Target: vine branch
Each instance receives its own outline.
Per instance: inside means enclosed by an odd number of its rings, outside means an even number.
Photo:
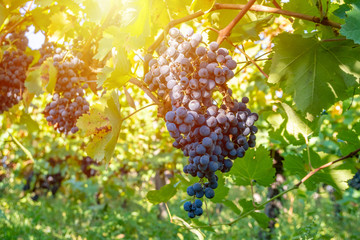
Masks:
[[[230,36],[232,30],[235,26],[242,18],[256,1],[257,0],[250,0],[241,10],[239,13],[226,27],[219,31],[219,34],[217,39],[217,43],[220,44],[228,37]]]
[[[248,11],[263,12],[278,14],[297,18],[328,26],[331,26],[337,28],[341,28],[341,24],[336,22],[331,21],[327,19],[326,18],[322,19],[318,17],[295,12],[293,12],[277,8],[275,8],[259,5],[253,5]],[[224,4],[216,3],[211,11],[215,10],[222,9],[244,9],[246,5],[236,4]]]
[[[322,19],[318,17],[290,11],[284,10],[280,8],[275,8],[259,5],[253,5],[247,10],[258,12],[264,12],[278,14],[293,17],[301,19],[328,26],[331,26],[335,28],[341,28],[341,24],[336,22],[331,21],[326,18]],[[165,26],[163,31],[158,37],[155,41],[148,49],[148,53],[154,52],[164,38],[164,33],[168,31],[172,27],[184,22],[194,19],[201,16],[205,14],[203,11],[199,11],[192,14],[182,18],[173,20],[171,21]],[[227,4],[215,3],[214,7],[208,12],[224,9],[233,10],[240,10],[244,9],[248,4],[244,5],[240,4]],[[241,14],[239,13],[237,17]]]
[[[152,103],[150,104],[145,106],[139,109],[138,109],[132,113],[123,118],[122,117],[122,121],[123,121],[129,118],[135,114],[151,106],[157,105],[156,103]]]
[[[360,148],[345,156],[338,159],[325,164],[311,171],[296,184],[292,187],[283,192],[280,193],[254,208],[244,213],[240,214],[237,218],[230,222],[222,224],[215,224],[209,225],[212,226],[217,226],[226,225],[230,226],[237,222],[238,221],[246,217],[257,210],[262,208],[267,204],[272,201],[293,190],[298,189],[301,184],[302,184],[312,176],[316,173],[322,169],[326,168],[340,161],[350,158],[354,157],[359,151],[360,153]],[[209,226],[196,226],[193,228],[204,228],[209,227]]]

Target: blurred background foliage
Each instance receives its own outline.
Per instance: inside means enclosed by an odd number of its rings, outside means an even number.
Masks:
[[[90,62],[94,59],[104,63],[103,67],[96,69],[95,82],[88,92],[87,99],[92,109],[103,110],[113,93],[118,98],[121,118],[119,122],[121,129],[113,151],[99,150],[99,157],[88,158],[99,138],[85,132],[94,126],[82,126],[77,134],[65,136],[54,131],[41,113],[52,96],[45,88],[46,79],[28,87],[22,102],[0,116],[0,239],[252,239],[269,237],[254,219],[246,218],[230,226],[226,225],[197,229],[190,227],[190,221],[181,207],[185,199],[188,181],[195,181],[183,175],[182,168],[187,161],[180,151],[173,148],[171,139],[165,127],[164,120],[158,116],[158,105],[150,106],[128,118],[124,118],[138,109],[152,103],[151,99],[137,86],[128,82],[131,77],[141,79],[143,75],[143,56],[169,21],[190,15],[198,10],[208,11],[215,1],[166,0],[162,1],[116,1],[70,0],[58,1],[38,0],[34,2],[6,0],[0,3],[2,31],[6,32],[15,22],[17,29],[31,28],[27,35],[32,45],[41,40],[40,33],[50,41],[56,42],[72,50],[82,49],[84,56]],[[266,79],[248,59],[228,43],[224,41],[223,46],[229,48],[238,63],[237,73],[229,83],[235,98],[249,97],[251,111],[259,113],[257,143],[269,150],[277,151],[285,160],[283,173],[286,178],[281,187],[284,191],[304,176],[291,165],[297,159],[306,159],[309,149],[324,162],[331,161],[359,148],[360,122],[360,100],[358,87],[351,88],[344,99],[334,101],[310,122],[307,117],[294,102],[294,95],[285,90],[282,85],[269,84]],[[351,178],[359,166],[356,161],[348,161],[336,170],[343,170],[340,182],[319,179],[285,195],[272,235],[276,239],[359,239],[360,203],[360,192],[353,189],[347,189],[346,180]],[[307,38],[315,36],[320,39],[334,38],[338,34],[330,27],[292,18],[260,12],[249,12],[232,31],[231,41],[242,48],[267,74],[273,69],[271,59],[274,55],[274,40],[281,32],[298,33]],[[231,188],[218,195],[225,200],[220,203],[209,202],[209,216],[212,222],[225,223],[233,220],[240,211],[240,199],[251,199],[251,187],[237,186],[229,173],[223,179],[225,188]],[[222,29],[237,15],[238,11],[223,9],[209,12],[200,17],[177,25],[182,29],[190,28],[203,33],[205,43],[216,40],[218,34],[208,28]],[[180,182],[179,190],[166,204],[155,205],[146,200],[147,193],[171,182]],[[321,17],[319,10],[319,1],[292,1],[280,4],[284,9]],[[327,10],[329,19],[344,24],[344,20],[331,13],[342,6],[343,2],[332,1]],[[267,187],[255,186],[255,202],[264,202],[267,198]],[[303,129],[297,127],[305,122],[314,131],[310,138],[304,138]],[[192,223],[203,226],[208,221],[205,215]],[[220,0],[215,2],[244,4],[248,1]],[[38,47],[26,51],[39,59]],[[257,4],[273,7],[271,1],[257,1]],[[59,178],[60,185],[52,184],[54,178]],[[37,71],[38,67],[33,65],[31,71]],[[127,97],[123,86],[131,97]]]

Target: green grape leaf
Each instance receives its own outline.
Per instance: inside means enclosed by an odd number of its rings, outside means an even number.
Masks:
[[[108,34],[104,33],[104,37],[99,41],[98,51],[94,57],[95,59],[102,60],[111,50],[113,46],[113,36],[112,36]]]
[[[22,125],[26,125],[26,129],[30,132],[36,132],[40,130],[39,125],[37,121],[33,120],[29,114],[22,113],[20,120],[20,124]]]
[[[353,128],[359,136],[360,134],[360,121],[356,123],[355,123],[353,127]]]
[[[262,146],[255,149],[257,150],[251,149],[247,151],[244,158],[239,158],[235,160],[232,169],[232,174],[235,178],[236,185],[242,185],[244,186],[251,185],[251,182],[254,180],[259,184],[263,186],[267,186],[273,182],[275,174],[275,170],[272,166],[272,160],[269,155],[269,151],[268,151]]]
[[[8,10],[2,5],[0,3],[0,26],[1,26],[9,14]]]
[[[25,86],[29,92],[30,93],[34,94],[39,95],[43,93],[43,91],[41,83],[41,78],[40,69],[38,69],[33,71],[32,71],[28,74],[26,79],[25,82]]]
[[[190,9],[195,12],[199,11],[200,10],[204,12],[211,10],[215,3],[215,0],[193,0],[191,4],[191,5]]]
[[[153,190],[148,192],[146,196],[147,200],[153,204],[158,204],[162,202],[166,203],[167,202],[176,194],[177,190],[177,183],[174,183],[174,181],[172,181],[168,184],[163,186],[158,190]]]
[[[104,82],[104,86],[108,88],[109,89],[119,88],[125,84],[130,79],[129,77],[131,64],[124,49],[120,48],[122,49],[118,49],[118,52],[115,59],[116,63],[116,67],[115,67],[114,71],[111,72],[111,75],[109,79],[108,79]]]
[[[66,13],[62,12],[56,12],[58,13],[54,13],[50,18],[50,22],[51,22],[48,29],[48,34],[52,36],[52,39],[53,41],[62,39],[69,30],[73,29],[73,24],[68,18]]]
[[[46,91],[50,93],[52,93],[54,90],[56,85],[57,77],[57,70],[53,63],[52,59],[47,59],[41,66],[41,74],[47,78],[48,78],[48,81],[45,87]]]
[[[337,157],[332,156],[322,157],[317,153],[310,148],[309,155],[307,151],[305,151],[300,155],[294,155],[290,154],[285,157],[285,161],[283,162],[284,168],[287,172],[288,170],[290,174],[299,176],[300,178],[304,177],[311,171],[309,161],[309,156],[312,168],[317,168],[327,163],[336,159]],[[348,187],[346,181],[351,178],[351,169],[343,169],[338,166],[332,166],[320,170],[309,178],[304,182],[305,186],[310,190],[315,190],[320,183],[324,183],[333,186],[339,193],[344,190]]]
[[[341,25],[340,33],[346,37],[348,39],[353,39],[355,43],[360,44],[360,24],[359,26],[360,18],[360,0],[353,0],[351,5],[351,10],[347,11],[346,12],[345,24]]]
[[[346,11],[347,11],[351,10],[350,6],[347,4],[341,4],[343,5],[339,5],[339,7],[334,11],[333,12],[334,15],[342,19],[345,19],[346,17]]]
[[[348,98],[352,95],[351,91],[345,91],[350,87],[358,85],[358,80],[360,76],[360,47],[353,48],[350,42],[346,41],[338,42],[323,42],[319,41],[315,38],[303,38],[299,35],[295,35],[284,33],[277,37],[274,56],[273,55],[270,75],[268,81],[270,83],[279,83],[283,88],[285,93],[293,96],[296,107],[304,113],[308,113],[315,116],[320,114],[323,109],[326,109],[337,101]]]
[[[31,11],[33,21],[34,27],[35,25],[36,30],[48,31],[49,24],[51,24],[50,17],[50,15],[45,13],[47,12],[42,8],[35,8],[35,9]]]
[[[236,206],[234,202],[227,199],[222,202],[225,206],[226,206],[230,208],[235,214],[239,215],[241,212],[241,210]]]
[[[339,143],[340,141],[340,148],[342,155],[346,155],[353,151],[354,151],[360,147],[359,133],[355,132],[354,129],[348,130],[350,129],[341,129],[338,134],[337,137]]]
[[[167,10],[167,6],[165,1],[152,1],[151,4],[151,9],[150,13],[151,21],[151,35],[156,36],[159,30],[159,29],[163,28],[166,24],[170,22],[170,19],[169,14]]]
[[[287,115],[288,119],[286,126],[286,131],[294,136],[298,139],[298,135],[300,134],[304,136],[304,138],[306,138],[311,134],[313,133],[313,130],[311,129],[309,121],[303,118],[293,110],[290,106],[285,103],[281,103],[281,104]]]
[[[283,123],[284,119],[280,113],[278,113],[271,111],[264,111],[262,114],[262,115],[261,119],[265,119],[275,131],[279,129],[280,128],[282,123]]]
[[[266,216],[266,214],[259,212],[255,212],[255,211],[251,213],[250,216],[254,218],[254,219],[259,225],[261,227],[265,230],[268,226],[270,219],[270,218]],[[238,201],[243,210],[242,213],[244,213],[250,211],[254,209],[252,202],[244,199],[242,199]]]
[[[187,16],[189,13],[187,9],[187,6],[191,5],[192,1],[193,0],[185,0],[181,1],[177,0],[165,0],[166,4],[168,8],[168,11],[171,16],[170,17],[174,19],[175,19]]]

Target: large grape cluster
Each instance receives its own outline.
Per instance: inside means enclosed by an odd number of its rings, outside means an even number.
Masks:
[[[8,51],[4,51],[0,65],[0,114],[8,110],[13,106],[19,103],[22,98],[22,94],[26,88],[24,84],[26,77],[26,73],[33,58],[32,56],[27,56],[24,52],[26,48],[29,40],[25,37],[24,32],[19,33],[14,33],[10,34],[8,38],[1,44],[5,45],[9,45],[13,46]]]
[[[360,170],[358,170],[356,174],[355,174],[351,180],[349,180],[348,185],[352,188],[357,189],[355,190],[360,190]]]
[[[81,84],[87,81],[87,78],[82,76],[85,69],[84,62],[75,56],[67,57],[66,51],[64,51],[60,48],[54,48],[53,45],[46,44],[44,54],[49,54],[49,49],[53,49],[53,59],[54,65],[57,69],[58,73],[55,88],[55,92],[52,98],[52,101],[47,104],[43,112],[49,125],[53,125],[55,129],[59,132],[67,134],[70,133],[75,133],[79,130],[76,124],[78,118],[89,111],[89,104],[85,98],[85,90],[88,86],[87,83]]]
[[[244,157],[246,150],[255,146],[257,127],[253,125],[258,119],[258,115],[247,108],[248,98],[244,97],[239,101],[232,98],[232,91],[228,88],[227,83],[234,75],[233,71],[237,65],[230,55],[228,50],[220,47],[215,41],[206,46],[202,41],[202,34],[190,32],[184,35],[176,28],[171,28],[169,32],[169,40],[167,45],[163,44],[158,51],[159,55],[158,59],[148,59],[150,70],[144,77],[144,81],[148,86],[150,90],[156,92],[159,98],[171,102],[171,107],[165,116],[166,126],[171,136],[174,140],[173,146],[182,150],[184,155],[188,158],[188,164],[183,168],[184,173],[199,177],[200,181],[187,188],[188,195],[198,198],[206,197],[210,199],[215,196],[214,190],[218,185],[217,171],[228,172],[233,165],[233,159]],[[190,218],[201,215],[202,211],[197,209],[200,205],[198,199],[193,203],[187,201],[184,206]],[[214,91],[219,91],[223,97],[221,105],[216,102],[213,96]]]

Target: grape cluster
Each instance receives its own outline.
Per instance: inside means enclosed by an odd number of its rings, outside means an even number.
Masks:
[[[53,125],[55,129],[59,132],[67,134],[70,133],[75,133],[79,130],[76,124],[77,119],[82,115],[89,112],[89,104],[85,98],[85,89],[89,87],[87,83],[82,84],[82,82],[86,82],[87,78],[82,76],[85,69],[84,62],[78,58],[73,56],[65,59],[66,51],[64,51],[60,48],[52,49],[54,48],[48,48],[54,50],[53,60],[58,72],[55,88],[55,92],[52,98],[52,101],[47,104],[43,112],[49,125]],[[43,51],[47,54],[49,52]]]
[[[8,110],[13,106],[17,104],[21,101],[22,97],[25,87],[24,83],[26,79],[26,73],[28,69],[30,64],[33,60],[33,56],[27,56],[24,52],[27,46],[28,40],[25,36],[23,31],[20,33],[13,33],[1,44],[6,45],[11,44],[16,47],[16,50],[10,51],[4,51],[2,59],[0,63],[0,114]]]
[[[348,183],[349,187],[353,188],[357,190],[360,190],[360,170],[357,171],[357,172],[351,180],[350,179]]]
[[[202,34],[190,32],[183,35],[177,28],[171,28],[169,32],[169,40],[167,46],[163,43],[158,50],[159,55],[158,59],[152,59],[147,56],[148,63],[150,70],[144,77],[144,81],[152,92],[156,92],[159,98],[171,103],[171,109],[165,114],[166,126],[171,136],[174,140],[173,146],[183,151],[184,156],[188,157],[188,164],[183,168],[184,173],[199,177],[200,181],[187,188],[188,195],[200,198],[204,196],[210,199],[215,195],[214,189],[218,186],[218,177],[214,172],[229,172],[233,164],[233,159],[244,157],[246,150],[255,146],[257,127],[253,125],[258,119],[258,115],[247,108],[248,98],[244,97],[239,101],[232,97],[232,91],[228,88],[227,83],[234,75],[233,71],[237,65],[230,55],[227,49],[219,47],[218,43],[212,42],[207,46],[202,43]],[[218,104],[213,97],[214,91],[218,91],[223,95],[222,104]],[[183,205],[185,210],[190,209],[188,215],[192,217],[198,214],[191,210],[194,204],[189,207],[191,203],[187,202]]]
[[[98,165],[98,163],[92,159],[93,158],[86,156],[88,157],[84,157],[81,161],[81,169],[84,174],[89,178],[96,175],[97,171],[96,170],[91,168],[91,165]]]
[[[64,179],[60,172],[55,174],[47,174],[45,175],[35,174],[32,171],[26,179],[26,183],[23,187],[23,191],[27,191],[31,190],[34,194],[31,198],[35,201],[39,200],[40,195],[46,195],[50,191],[54,197],[60,187],[62,182]],[[31,188],[31,183],[34,177],[35,177],[35,182],[32,189]]]
[[[203,205],[202,201],[200,199],[196,199],[193,204],[191,201],[189,201],[185,202],[184,206],[184,210],[188,212],[188,216],[191,218],[194,218],[196,216],[201,216],[203,213],[202,205]]]

